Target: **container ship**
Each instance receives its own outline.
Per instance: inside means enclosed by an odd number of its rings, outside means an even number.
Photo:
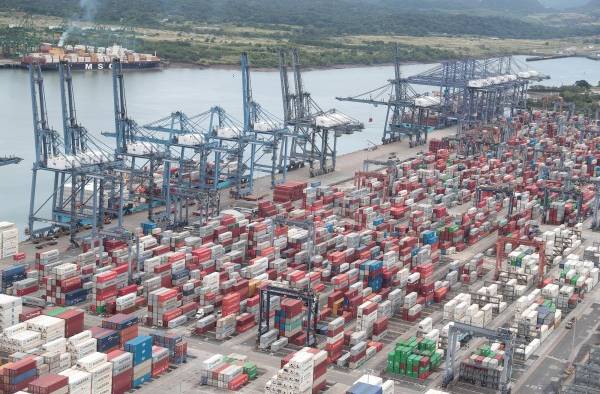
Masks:
[[[33,63],[39,63],[43,70],[58,70],[58,64],[62,61],[68,61],[71,65],[73,70],[85,70],[89,71],[104,70],[110,69],[112,60],[116,58],[120,59],[123,68],[136,69],[155,69],[161,67],[161,59],[155,55],[138,53],[118,45],[114,45],[109,47],[98,47],[82,45],[73,45],[57,46],[45,43],[40,45],[38,52],[28,54],[21,59],[21,65],[26,67]]]

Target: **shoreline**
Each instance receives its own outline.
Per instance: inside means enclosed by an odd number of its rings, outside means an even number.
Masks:
[[[331,70],[348,69],[374,67],[389,67],[393,66],[393,62],[385,62],[387,63],[365,64],[367,63],[343,64],[337,64],[321,66],[304,66],[301,68],[305,71],[318,71]],[[223,64],[202,65],[200,64],[180,62],[171,62],[164,68],[212,70],[239,70],[239,65]],[[258,72],[274,72],[279,70],[278,67],[257,67],[251,65],[253,71]],[[403,65],[426,64],[435,64],[441,62],[439,61],[432,60],[423,62],[413,61],[402,62]]]
[[[239,70],[239,65],[235,64],[213,64],[207,65],[177,61],[171,62],[167,60],[165,65],[161,69],[143,70],[126,70],[129,71],[158,71],[168,69],[209,70]],[[302,66],[303,71],[319,71],[382,67],[392,67],[394,63],[390,62],[382,63],[366,63],[336,64],[316,66]],[[0,69],[19,69],[18,65],[20,64],[18,60],[7,58],[0,58]],[[403,65],[414,65],[418,64],[422,65],[437,64],[449,59],[441,59],[439,60],[417,61],[404,61],[400,63]],[[548,59],[540,59],[535,61],[554,60],[573,57],[592,60],[600,60],[583,55],[564,56],[555,58],[548,55]],[[259,67],[251,65],[253,72],[275,72],[279,70],[278,67]],[[533,56],[535,55],[530,53],[514,53],[506,56]],[[546,56],[537,54],[534,56]],[[494,55],[498,57],[503,55]],[[531,61],[524,61],[528,63]]]
[[[163,60],[167,63],[160,69],[185,69],[208,70],[239,70],[239,65],[235,64],[213,64],[207,65],[185,62]],[[394,62],[386,62],[382,63],[344,63],[325,65],[302,66],[303,71],[316,71],[337,70],[361,68],[382,67],[389,67],[393,66]],[[0,69],[18,69],[20,63],[17,59],[5,58],[0,58]],[[401,65],[413,65],[420,64],[425,65],[432,64],[430,65],[438,64],[449,59],[443,59],[435,60],[431,59],[426,61],[402,61]],[[251,65],[253,72],[270,72],[279,71],[278,67],[259,67]],[[532,56],[527,54],[516,53],[509,56]],[[145,70],[132,70],[135,71],[147,71]]]

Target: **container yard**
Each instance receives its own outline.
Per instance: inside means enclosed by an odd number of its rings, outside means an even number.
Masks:
[[[230,391],[285,394],[332,393],[367,394],[463,392],[546,392],[552,370],[541,367],[566,338],[592,330],[597,321],[584,318],[597,306],[600,254],[598,210],[600,206],[599,130],[595,119],[565,111],[528,110],[512,103],[510,118],[488,109],[490,88],[508,100],[509,90],[527,86],[533,73],[507,72],[473,79],[466,85],[481,106],[474,115],[427,112],[426,125],[407,123],[408,113],[392,132],[386,127],[380,148],[367,157],[363,151],[339,156],[328,142],[363,129],[362,123],[335,110],[321,111],[314,102],[294,101],[306,95],[297,51],[292,52],[293,89],[281,82],[286,112],[283,127],[295,126],[293,135],[247,113],[241,128],[219,107],[194,118],[178,112],[179,136],[174,138],[173,117],[139,127],[126,113],[123,76],[118,59],[111,62],[114,77],[116,130],[104,136],[117,138],[118,168],[105,151],[81,147],[81,127],[72,114],[65,140],[55,140],[62,156],[39,148],[34,174],[73,175],[72,184],[56,187],[50,220],[31,213],[28,241],[20,244],[14,224],[1,222],[0,367],[3,392],[55,393],[198,392]],[[45,116],[42,68],[31,67],[35,120]],[[591,382],[598,356],[593,349],[587,361],[577,364],[573,387]],[[257,111],[251,95],[247,54],[242,55],[244,107]],[[59,62],[60,78],[72,93],[69,64]],[[198,132],[199,119],[217,121],[220,125],[209,133]],[[416,113],[431,105],[420,96],[411,98]],[[51,135],[46,122],[35,122],[35,136]],[[287,81],[287,53],[280,53],[282,81]],[[456,115],[460,118],[458,127],[440,124]],[[432,85],[439,68],[427,74]],[[76,200],[89,189],[91,198]],[[170,138],[159,138],[169,127]],[[466,98],[454,96],[455,105]]]

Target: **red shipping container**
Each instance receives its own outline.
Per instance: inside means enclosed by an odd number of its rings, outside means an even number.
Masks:
[[[123,347],[126,342],[138,336],[138,326],[139,325],[135,324],[131,326],[126,328],[125,328],[120,331],[121,335],[121,339],[120,346]]]
[[[64,320],[65,320],[65,337],[67,338],[82,332],[84,329],[84,311],[80,309],[72,309],[56,316]]]
[[[28,320],[32,318],[40,315],[42,311],[42,309],[38,307],[30,307],[24,306],[23,305],[21,314],[19,314],[19,321],[22,322]]]
[[[16,296],[22,297],[23,296],[34,293],[39,290],[39,286],[37,285],[30,286],[32,287],[16,290]]]
[[[198,308],[198,303],[196,302],[191,302],[186,304],[185,304],[180,307],[182,314],[186,314],[197,310]]]
[[[241,374],[237,376],[228,383],[228,389],[234,391],[236,391],[242,388],[244,384],[248,383],[248,375],[244,373]]]
[[[183,252],[175,252],[169,256],[168,261],[170,263],[172,263],[181,260],[185,260],[185,253]]]
[[[164,303],[164,302],[173,298],[175,298],[179,295],[178,294],[177,290],[171,289],[169,289],[163,293],[159,295],[158,294],[157,301],[160,303]]]
[[[60,284],[57,283],[57,286],[60,286],[62,292],[64,293],[81,288],[81,277],[77,276],[75,277],[70,278],[57,282],[60,282]]]
[[[26,256],[26,254],[24,252],[20,252],[13,255],[13,261],[21,261],[25,260]]]
[[[33,394],[50,394],[64,387],[68,386],[68,377],[55,374],[47,374],[41,376],[28,384],[28,391]]]
[[[164,373],[168,369],[169,365],[169,359],[170,358],[166,357],[165,358],[159,361],[155,362],[152,363],[152,377],[155,378]]]
[[[153,251],[153,256],[156,256],[164,254],[170,251],[170,247],[167,245],[160,245],[151,250]]]
[[[8,363],[2,366],[1,372],[3,376],[14,376],[19,375],[23,373],[32,369],[36,368],[36,362],[33,357],[29,356],[21,360],[13,362]]]
[[[129,368],[131,369],[125,371],[118,375],[114,375],[112,378],[112,394],[123,394],[129,391],[131,388],[133,377],[133,368]]]
[[[302,309],[303,305],[302,301],[298,300],[290,299],[287,298],[282,301],[281,302],[281,309],[285,311],[286,315],[286,317],[293,317],[298,315],[302,313]]]
[[[102,283],[110,281],[116,279],[117,275],[115,272],[111,271],[107,271],[96,275],[95,280],[96,283]]]
[[[161,276],[161,287],[168,288],[170,288],[172,285],[172,275],[170,274],[166,275]]]
[[[96,289],[95,298],[97,301],[101,301],[109,299],[117,296],[117,290],[115,286],[110,286],[109,288],[103,289]]]
[[[137,285],[133,284],[132,285],[126,286],[120,289],[118,289],[118,293],[116,294],[120,297],[129,294],[133,293],[137,293]]]
[[[239,312],[240,308],[240,297],[239,293],[235,293],[227,295],[223,297],[222,306],[222,315],[223,317]]]
[[[171,270],[172,264],[170,263],[167,263],[159,265],[155,267],[154,268],[154,273],[161,273],[166,272]]]
[[[180,308],[176,308],[163,314],[162,319],[166,327],[166,323],[173,319],[182,315],[182,312]]]
[[[127,271],[128,273],[128,264],[122,264],[112,269],[112,271],[116,273],[117,275],[126,273]]]

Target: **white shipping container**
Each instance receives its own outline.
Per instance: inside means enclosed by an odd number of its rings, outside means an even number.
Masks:
[[[69,394],[90,394],[92,390],[92,376],[90,373],[71,368],[66,370],[59,373],[58,375],[67,376],[69,380]]]
[[[82,358],[77,361],[77,367],[88,372],[100,365],[101,365],[107,362],[107,356],[105,353],[95,352]]]

